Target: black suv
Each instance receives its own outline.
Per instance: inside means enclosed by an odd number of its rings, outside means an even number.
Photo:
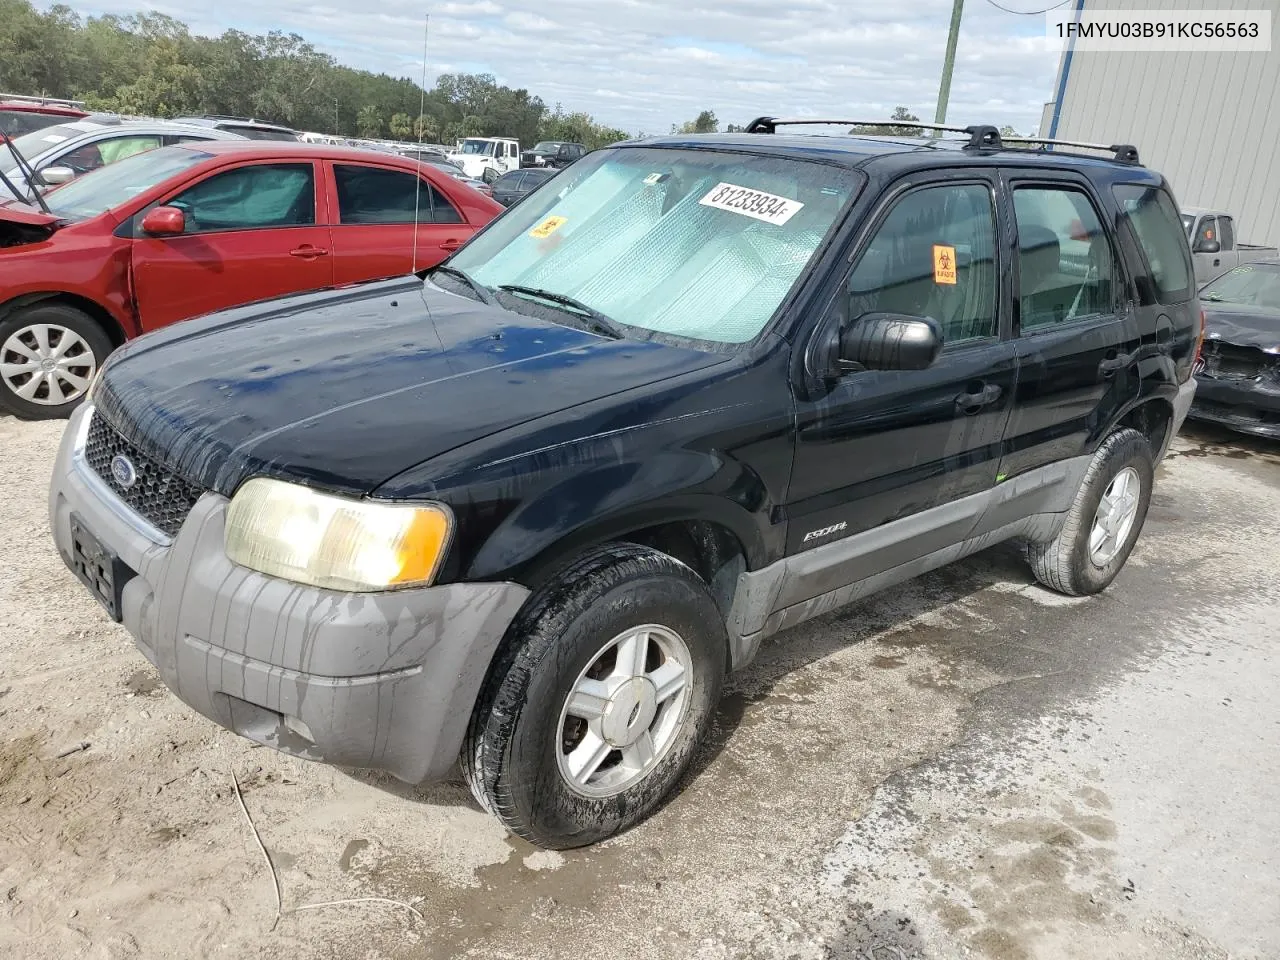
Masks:
[[[301,757],[385,770],[410,783],[445,776],[458,758],[477,799],[518,835],[552,848],[588,844],[643,820],[679,781],[713,717],[725,672],[745,666],[768,635],[1006,539],[1023,539],[1037,579],[1073,596],[1103,591],[1127,560],[1146,518],[1156,465],[1188,411],[1202,324],[1187,242],[1165,180],[1120,147],[1114,157],[1006,147],[993,127],[970,128],[958,142],[783,135],[765,118],[742,134],[649,138],[593,153],[489,225],[444,265],[418,275],[232,309],[143,336],[112,355],[64,437],[51,491],[52,528],[61,555],[185,702],[230,730]]]
[[[520,167],[543,167],[564,168],[587,154],[587,148],[581,143],[554,141],[538,142],[532,149],[521,153]]]

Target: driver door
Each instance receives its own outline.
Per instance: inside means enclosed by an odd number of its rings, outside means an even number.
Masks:
[[[316,208],[325,209],[322,195],[318,200],[316,166],[310,162],[264,162],[220,170],[162,202],[183,210],[187,225],[182,235],[153,237],[141,232],[140,223],[147,210],[136,215],[132,255],[134,295],[142,328],[150,329],[210,312],[259,300],[331,286],[333,279],[330,232]]]

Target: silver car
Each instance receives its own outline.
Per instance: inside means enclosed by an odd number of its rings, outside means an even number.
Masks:
[[[97,114],[78,120],[41,129],[14,139],[13,144],[36,172],[38,185],[46,188],[67,182],[83,174],[138,153],[161,146],[197,140],[245,139],[240,135],[211,127],[197,126],[166,121],[128,119],[111,115]],[[29,195],[30,189],[27,176],[7,145],[0,144],[0,168],[14,188]],[[10,199],[14,195],[0,179],[0,199]]]

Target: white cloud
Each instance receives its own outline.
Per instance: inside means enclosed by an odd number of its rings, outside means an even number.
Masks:
[[[760,114],[880,118],[902,103],[924,118],[932,118],[952,0],[706,0],[698,6],[683,0],[448,0],[431,8],[428,77],[452,70],[490,71],[503,83],[527,88],[548,103],[591,113],[602,122],[631,131],[661,132],[705,109],[713,109],[722,122],[742,123]],[[255,33],[277,28],[298,33],[348,65],[417,78],[421,73],[423,7],[408,0],[384,0],[372,11],[365,0],[326,0],[322,8],[299,0],[277,0],[268,11],[252,0],[224,0],[215,6],[193,0],[165,0],[164,9],[206,34],[233,27]],[[1038,123],[1043,102],[1051,97],[1058,52],[1043,35],[1043,18],[1012,16],[978,0],[965,9],[948,115],[952,122],[992,122],[1029,130]],[[85,12],[136,12],[137,0],[92,0]],[[1005,0],[1005,5],[1032,8],[1042,0]]]

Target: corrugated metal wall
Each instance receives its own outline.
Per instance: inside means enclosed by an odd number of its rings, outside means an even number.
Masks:
[[[1162,172],[1170,180],[1180,205],[1220,208],[1236,215],[1241,241],[1280,245],[1280,0],[1085,0],[1085,10],[1272,9],[1272,51],[1267,53],[1144,52],[1074,52],[1056,133],[1059,138],[1095,142],[1136,144],[1144,164]],[[1041,134],[1049,134],[1047,121]]]

